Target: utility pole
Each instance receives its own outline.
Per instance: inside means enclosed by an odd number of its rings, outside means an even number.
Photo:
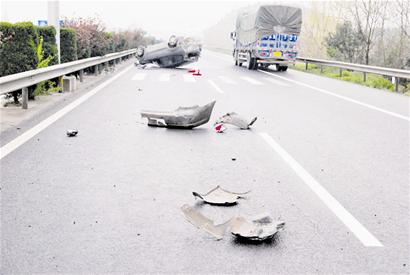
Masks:
[[[53,26],[55,26],[54,27],[56,31],[56,42],[58,54],[58,62],[60,65],[60,24],[59,5],[59,1],[57,0],[49,0],[48,3],[48,25]]]

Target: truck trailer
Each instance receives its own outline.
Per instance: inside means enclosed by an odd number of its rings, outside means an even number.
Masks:
[[[297,54],[297,44],[301,29],[302,21],[302,12],[300,8],[277,5],[263,5],[249,11],[239,14],[236,21],[236,27],[235,31],[231,33],[231,37],[234,41],[233,58],[234,56],[235,65],[240,66],[245,62],[249,70],[254,70],[260,67],[265,68],[271,65],[275,65],[278,71],[286,71],[289,64],[294,64]]]

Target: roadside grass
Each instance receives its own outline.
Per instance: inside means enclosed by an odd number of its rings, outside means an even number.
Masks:
[[[367,78],[365,82],[363,78],[363,73],[359,72],[355,72],[344,70],[342,72],[342,76],[340,76],[340,72],[339,68],[331,67],[323,67],[322,74],[320,68],[320,67],[315,64],[308,64],[308,71],[305,70],[305,64],[301,63],[298,63],[293,66],[289,67],[296,70],[325,76],[350,82],[374,88],[382,89],[387,90],[394,92],[396,86],[387,79],[382,76],[374,74],[367,73]],[[406,86],[400,85],[399,89],[405,96],[410,96],[410,85],[409,82]]]

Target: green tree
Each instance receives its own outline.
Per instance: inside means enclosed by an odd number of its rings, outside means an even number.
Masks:
[[[351,62],[356,62],[360,59],[361,39],[361,35],[353,29],[352,24],[348,21],[346,21],[342,24],[337,25],[335,33],[330,34],[326,37],[327,51],[328,55],[333,58],[345,61]]]

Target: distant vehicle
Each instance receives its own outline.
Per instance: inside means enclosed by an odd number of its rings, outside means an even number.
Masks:
[[[236,30],[231,33],[231,37],[234,41],[233,57],[236,65],[241,66],[243,62],[247,62],[247,69],[254,70],[259,67],[267,67],[275,64],[278,71],[286,71],[290,63],[294,63],[297,55],[297,43],[301,29],[302,21],[302,12],[300,8],[276,5],[262,5],[255,10],[246,12],[238,15],[236,23]]]
[[[199,42],[189,37],[181,37],[171,36],[168,43],[161,43],[150,46],[146,48],[138,48],[137,53],[137,57],[139,64],[144,65],[150,63],[158,64],[160,67],[169,68],[177,67],[183,65],[198,61],[201,53],[201,46]]]

